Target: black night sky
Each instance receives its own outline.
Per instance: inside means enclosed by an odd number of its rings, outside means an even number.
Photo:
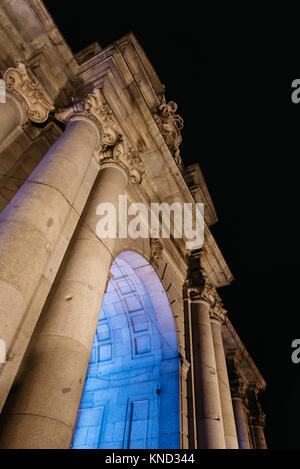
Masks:
[[[87,0],[73,3],[46,0],[45,4],[72,50],[76,52],[96,40],[104,47],[131,31],[136,35],[166,88],[166,98],[178,102],[178,111],[185,121],[181,154],[185,164],[199,162],[215,205],[219,219],[212,231],[235,277],[235,282],[220,291],[230,318],[268,384],[262,403],[267,414],[266,438],[269,448],[300,448],[298,424],[300,420],[300,366],[291,362],[291,341],[300,337],[300,320],[297,293],[297,228],[298,208],[295,201],[299,186],[297,161],[300,137],[300,106],[291,102],[291,83],[294,78],[300,78],[300,12],[268,5],[267,9],[242,5],[229,7],[226,1],[222,7],[216,3],[198,2],[199,8],[195,10],[195,2],[140,2],[136,5],[128,2],[118,3]],[[61,3],[69,5],[64,11]]]

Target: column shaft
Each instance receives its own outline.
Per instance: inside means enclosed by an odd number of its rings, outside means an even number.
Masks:
[[[194,357],[194,364],[195,386],[196,408],[197,432],[198,448],[207,449],[225,449],[225,441],[219,390],[216,369],[216,365],[213,341],[209,313],[209,304],[201,301],[195,302],[191,303],[192,311],[193,339]]]
[[[20,332],[20,326],[26,315],[31,313],[27,309],[33,295],[39,283],[47,261],[54,249],[65,222],[70,213],[74,210],[71,206],[77,194],[86,171],[90,163],[99,138],[97,127],[87,119],[71,120],[66,129],[0,215],[0,336],[4,341],[9,355]],[[0,394],[0,401],[4,401]]]
[[[212,332],[214,347],[218,379],[223,420],[225,439],[227,449],[238,449],[238,443],[233,408],[230,389],[223,343],[221,329],[221,322],[213,319],[211,321]]]
[[[255,444],[255,449],[267,449],[267,446],[264,433],[264,429],[263,426],[258,425],[254,425],[250,428],[252,428],[252,433],[254,438]]]
[[[96,226],[96,209],[100,202],[109,202],[117,206],[119,194],[123,193],[127,184],[127,178],[121,169],[110,167],[100,172],[80,223],[74,236],[51,293],[39,320],[21,371],[17,378],[14,390],[6,407],[0,434],[0,448],[69,448],[72,437],[98,319],[107,278],[112,256],[94,233]],[[110,251],[115,240],[104,240],[106,245],[110,243]]]
[[[239,449],[251,449],[251,446],[249,436],[249,429],[247,416],[245,407],[242,398],[238,397],[233,397],[232,402],[233,400],[233,406],[236,425],[238,440],[239,445]]]

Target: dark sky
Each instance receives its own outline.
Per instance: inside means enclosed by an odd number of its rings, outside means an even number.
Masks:
[[[211,6],[202,6],[203,2],[139,2],[138,7],[126,1],[121,5],[113,2],[75,1],[64,12],[61,1],[49,0],[44,2],[74,53],[97,39],[103,48],[130,31],[136,35],[166,88],[166,99],[176,101],[185,123],[181,153],[185,164],[199,161],[220,219],[212,231],[235,277],[234,283],[220,291],[230,318],[268,384],[268,388],[262,400],[267,416],[266,438],[270,448],[300,448],[298,424],[300,420],[300,366],[291,362],[291,341],[300,336],[299,301],[297,297],[298,262],[296,258],[298,235],[298,207],[295,202],[300,184],[297,165],[300,137],[300,103],[296,105],[291,102],[291,80],[300,77],[300,16],[298,11],[268,6],[269,8],[240,6],[229,7],[226,1],[222,7],[214,2],[208,2]]]

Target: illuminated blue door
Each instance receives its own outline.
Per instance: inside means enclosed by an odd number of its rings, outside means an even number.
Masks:
[[[179,448],[179,365],[176,334],[171,311],[164,311],[167,307],[166,298],[162,298],[159,322],[149,294],[137,272],[138,268],[133,269],[127,261],[120,257],[115,260],[111,268],[112,278],[105,293],[99,318],[72,443],[72,448],[101,448],[109,449],[132,448]],[[147,275],[155,275],[157,283],[158,278],[150,265],[145,265],[145,259],[134,253],[135,264],[148,269]]]

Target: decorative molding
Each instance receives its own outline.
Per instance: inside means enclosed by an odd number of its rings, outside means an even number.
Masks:
[[[163,246],[160,240],[156,238],[151,238],[150,242],[151,244],[151,253],[150,262],[154,267],[158,268],[158,263],[161,257],[163,250]]]
[[[237,398],[242,399],[246,404],[246,399],[247,383],[241,374],[236,363],[239,358],[236,354],[229,354],[229,358],[227,358],[227,367],[231,393],[232,398]]]
[[[97,152],[99,152],[99,162],[102,164],[114,162],[122,166],[129,173],[129,181],[133,184],[139,184],[142,180],[142,176],[145,171],[144,166],[140,157],[127,140],[121,129],[114,118],[113,113],[105,99],[103,92],[97,88],[84,99],[76,102],[71,106],[59,112],[54,116],[61,122],[66,123],[72,118],[78,116],[84,116],[89,118],[98,126],[100,133],[100,143],[97,148]]]
[[[239,398],[243,400],[245,399],[246,395],[246,386],[242,379],[238,377],[235,378],[237,379],[230,379],[230,386],[231,394],[232,398]]]
[[[197,286],[193,283],[195,282],[191,282],[191,285],[189,289],[189,293],[191,300],[204,301],[208,303],[211,307],[215,305],[216,301],[217,292],[215,287],[210,281],[208,277],[202,268],[200,268],[199,273],[200,273]]]
[[[184,168],[184,178],[187,185],[196,203],[205,203],[205,220],[208,226],[215,224],[218,220],[217,214],[211,197],[203,175],[200,167],[198,163],[194,163]]]
[[[8,68],[4,74],[4,78],[7,91],[17,98],[21,103],[29,120],[36,123],[42,123],[48,120],[49,112],[54,110],[54,107],[46,100],[41,85],[29,78],[24,63],[19,63],[16,68]]]
[[[184,123],[183,119],[176,113],[178,107],[176,103],[172,101],[166,104],[165,96],[163,96],[162,103],[154,110],[153,115],[154,119],[160,130],[163,136],[168,147],[171,151],[173,155],[175,161],[177,165],[181,172],[183,171],[183,164],[180,155],[179,147],[182,142],[181,131],[183,129]]]
[[[266,415],[265,413],[261,411],[259,414],[255,415],[249,415],[249,424],[252,426],[260,426],[264,428],[266,424]]]
[[[182,357],[180,362],[181,364],[181,374],[186,381],[188,373],[191,365],[186,359]]]
[[[142,181],[142,177],[145,171],[144,165],[139,155],[128,142],[127,138],[123,135],[120,135],[119,139],[114,147],[110,147],[99,153],[100,163],[103,164],[110,162],[114,162],[121,165],[128,172],[129,176],[129,182],[133,184],[140,184]]]
[[[216,299],[215,304],[211,310],[210,311],[210,319],[218,321],[222,324],[225,323],[227,311],[223,308],[223,304],[219,295],[216,292]]]
[[[100,152],[104,151],[110,147],[116,144],[120,137],[119,129],[117,127],[113,119],[112,111],[109,107],[101,90],[96,87],[86,98],[79,101],[74,102],[72,106],[58,111],[55,115],[56,119],[61,122],[66,124],[71,118],[78,116],[84,116],[91,119],[97,126],[100,132],[100,143],[97,149]]]
[[[257,387],[256,383],[249,383],[247,391],[247,405],[249,413],[249,424],[253,426],[260,426],[265,427],[266,420],[266,416],[262,409],[258,396],[259,394],[259,390]]]

